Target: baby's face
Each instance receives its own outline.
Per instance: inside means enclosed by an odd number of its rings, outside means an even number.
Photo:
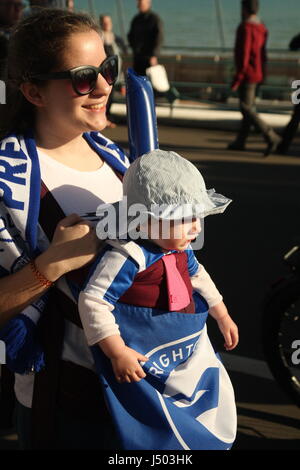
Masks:
[[[182,251],[186,250],[188,246],[197,236],[201,232],[200,218],[191,218],[177,221],[162,220],[156,221],[152,218],[148,225],[148,233],[149,239],[164,250],[168,251],[173,250]]]

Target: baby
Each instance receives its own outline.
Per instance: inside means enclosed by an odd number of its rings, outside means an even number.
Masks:
[[[192,291],[198,292],[207,302],[210,315],[216,320],[225,340],[225,349],[232,350],[238,343],[238,329],[228,312],[221,295],[207,272],[195,257],[191,245],[201,231],[200,219],[211,214],[223,212],[231,201],[223,196],[207,190],[201,174],[194,165],[174,152],[155,150],[146,154],[134,161],[127,171],[124,178],[124,199],[115,204],[102,206],[102,214],[113,209],[113,227],[108,222],[108,230],[104,231],[104,219],[97,225],[97,234],[102,238],[108,238],[106,247],[96,260],[86,285],[79,297],[79,312],[89,346],[97,344],[111,361],[114,373],[118,382],[136,382],[142,380],[146,375],[140,363],[149,360],[145,355],[125,345],[112,312],[117,302],[128,304],[137,307],[153,309],[153,313],[162,315],[169,312],[196,314]],[[129,210],[126,214],[127,224],[116,224],[116,220],[121,221],[121,211],[125,201]],[[133,217],[134,209],[138,209],[140,217]],[[140,323],[137,328],[142,329]]]

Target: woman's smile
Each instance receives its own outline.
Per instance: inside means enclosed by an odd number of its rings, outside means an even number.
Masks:
[[[97,112],[95,113],[102,112],[106,113],[106,103],[99,103],[95,104],[81,106],[88,111],[93,112]]]

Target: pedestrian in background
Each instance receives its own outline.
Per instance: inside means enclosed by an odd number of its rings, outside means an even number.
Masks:
[[[297,131],[299,125],[300,119],[300,102],[294,106],[292,115],[290,120],[284,129],[282,135],[282,140],[277,147],[277,153],[282,154],[286,154],[293,139]],[[300,50],[300,34],[297,34],[290,42],[289,47],[291,51],[295,51]]]
[[[70,12],[74,11],[74,0],[66,0],[66,9],[67,7],[68,11],[72,11]]]
[[[162,22],[158,15],[151,11],[151,0],[137,0],[137,6],[139,13],[133,18],[128,35],[128,41],[133,53],[133,67],[137,74],[145,76],[147,68],[158,63],[157,57],[163,40],[163,27]]]
[[[12,29],[18,22],[21,18],[25,4],[22,0],[0,0],[0,31],[8,38]]]
[[[21,0],[0,0],[0,79],[4,78],[4,74],[7,55],[8,44],[8,40],[11,33],[12,29],[18,22],[21,18],[25,5]]]
[[[99,18],[100,27],[103,35],[104,49],[107,56],[117,55],[118,59],[118,63],[119,71],[117,80],[115,86],[120,87],[121,94],[124,96],[125,94],[124,77],[122,70],[122,55],[127,53],[126,46],[122,38],[116,35],[113,30],[113,25],[111,17],[107,14],[102,14]],[[115,88],[114,86],[110,95],[106,106],[107,116],[107,127],[113,128],[117,125],[113,122],[110,111],[113,101]]]
[[[255,108],[255,99],[258,85],[263,82],[265,74],[266,56],[266,45],[268,33],[266,26],[263,24],[257,15],[259,7],[259,0],[242,0],[241,7],[242,21],[238,28],[236,33],[235,48],[234,52],[236,71],[231,88],[234,91],[238,91],[241,112],[243,116],[241,126],[236,139],[228,145],[228,149],[233,150],[245,150],[245,143],[250,133],[251,125],[254,125],[262,134],[267,144],[264,154],[266,156],[275,149],[280,140],[280,138],[269,125],[266,124],[257,114]]]

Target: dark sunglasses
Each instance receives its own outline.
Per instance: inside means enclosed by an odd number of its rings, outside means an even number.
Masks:
[[[118,76],[118,57],[114,55],[107,58],[101,63],[99,67],[89,66],[91,65],[77,67],[67,71],[35,75],[30,78],[41,80],[60,79],[71,79],[72,85],[75,92],[79,95],[86,95],[90,93],[95,89],[99,72],[109,85],[114,84]]]

